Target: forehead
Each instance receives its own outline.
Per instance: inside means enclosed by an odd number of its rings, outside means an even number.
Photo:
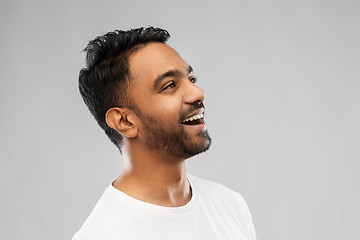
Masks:
[[[184,71],[185,74],[188,69],[188,65],[174,49],[167,45],[162,43],[149,43],[143,47],[133,53],[129,58],[129,63],[130,73],[131,77],[135,80],[135,85],[139,80],[143,83],[151,83],[161,74],[166,72],[170,70],[177,70]]]

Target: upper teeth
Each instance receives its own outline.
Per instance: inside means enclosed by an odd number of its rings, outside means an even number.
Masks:
[[[200,119],[204,117],[203,113],[202,113],[195,115],[188,118],[183,121],[184,122],[192,121],[195,120]]]

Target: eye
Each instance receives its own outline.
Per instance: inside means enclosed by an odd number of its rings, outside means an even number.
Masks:
[[[191,82],[195,84],[197,82],[197,78],[193,77],[189,79],[190,81]]]
[[[173,82],[169,84],[162,89],[162,91],[169,89],[175,88],[176,86],[174,82]]]

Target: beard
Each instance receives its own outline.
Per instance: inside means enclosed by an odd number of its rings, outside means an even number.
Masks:
[[[211,139],[207,131],[207,130],[198,132],[195,136],[186,132],[183,124],[179,121],[172,125],[170,122],[155,118],[155,117],[143,114],[137,109],[135,109],[136,114],[142,121],[142,123],[147,135],[146,146],[149,150],[156,151],[166,156],[170,156],[179,159],[186,159],[208,150],[211,144]],[[193,110],[200,107],[193,107],[189,110]],[[179,119],[184,119],[181,117],[186,115],[182,114]]]

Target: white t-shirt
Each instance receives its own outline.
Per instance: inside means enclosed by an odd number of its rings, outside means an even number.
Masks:
[[[149,239],[160,240],[194,240],[225,240],[229,239],[236,240],[255,240],[256,238],[251,215],[245,201],[241,195],[219,184],[193,176],[187,176],[192,189],[192,198],[186,205],[179,207],[164,207],[144,202],[133,198],[109,185],[93,210],[79,231],[74,235],[73,240],[145,240]]]

